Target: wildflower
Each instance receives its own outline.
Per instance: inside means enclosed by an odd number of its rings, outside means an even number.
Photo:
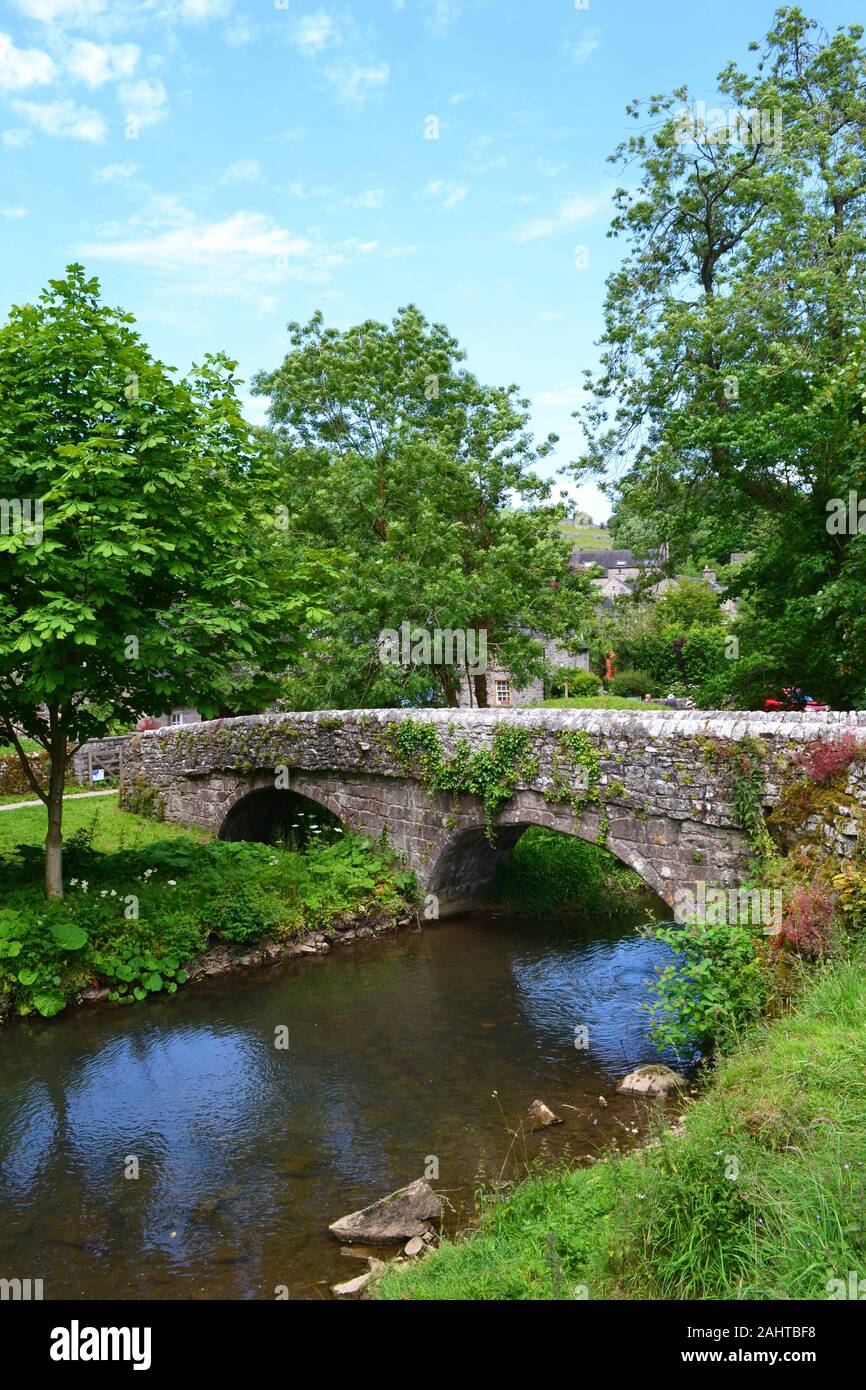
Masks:
[[[167,881],[169,885],[170,886],[176,886],[176,881],[174,880],[169,880]]]

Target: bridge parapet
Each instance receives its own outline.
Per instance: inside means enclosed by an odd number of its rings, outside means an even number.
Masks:
[[[678,886],[702,880],[724,888],[740,886],[752,850],[740,823],[734,791],[742,759],[757,770],[763,809],[776,808],[804,750],[848,735],[866,741],[866,713],[808,715],[687,711],[515,710],[333,711],[260,715],[156,730],[132,738],[124,754],[124,805],[149,805],[173,821],[223,832],[235,806],[249,795],[293,791],[325,806],[355,830],[375,837],[384,831],[417,874],[423,890],[441,895],[444,912],[458,910],[477,898],[527,825],[541,825],[604,843],[670,903]],[[852,761],[845,790],[823,814],[822,839],[842,854],[854,843],[866,792],[862,758]],[[470,786],[490,791],[488,805]]]

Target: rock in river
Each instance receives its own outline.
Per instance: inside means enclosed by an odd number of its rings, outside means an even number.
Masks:
[[[561,1119],[554,1114],[541,1100],[535,1099],[529,1107],[529,1115],[531,1132],[562,1123]]]
[[[346,1282],[332,1286],[332,1292],[336,1297],[345,1298],[356,1298],[360,1296],[372,1279],[372,1274],[368,1272]]]
[[[629,1092],[643,1094],[652,1097],[666,1097],[670,1091],[683,1087],[687,1084],[685,1078],[663,1064],[652,1064],[638,1067],[620,1082],[618,1088],[619,1092]]]
[[[329,1226],[330,1232],[338,1238],[349,1242],[362,1241],[374,1244],[381,1242],[406,1241],[415,1236],[423,1236],[432,1221],[438,1218],[443,1200],[424,1179],[418,1180],[373,1204],[342,1218]]]

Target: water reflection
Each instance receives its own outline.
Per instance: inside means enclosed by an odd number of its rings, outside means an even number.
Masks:
[[[44,1278],[47,1297],[271,1297],[278,1283],[302,1297],[353,1271],[325,1230],[333,1218],[420,1175],[429,1154],[438,1158],[441,1184],[457,1200],[469,1201],[478,1168],[496,1172],[508,1145],[500,1105],[510,1123],[518,1122],[536,1095],[563,1109],[566,1124],[529,1144],[588,1153],[634,1120],[641,1107],[611,1089],[622,1072],[656,1055],[647,1035],[645,980],[669,953],[625,926],[581,920],[533,925],[478,917],[296,963],[269,977],[224,982],[207,993],[191,992],[138,1009],[86,1014],[14,1029],[4,1036],[0,1092],[0,1252],[4,1274]],[[289,1051],[274,1047],[275,1029],[289,1026]],[[575,1027],[588,1027],[588,1048],[575,1048]],[[138,1160],[139,1178],[125,1177],[130,1157]],[[607,1092],[611,1104],[600,1112],[598,1093]]]

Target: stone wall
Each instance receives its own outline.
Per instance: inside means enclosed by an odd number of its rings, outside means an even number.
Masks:
[[[677,889],[701,880],[718,887],[740,887],[751,852],[733,805],[733,756],[736,744],[748,738],[762,749],[765,808],[776,806],[790,759],[812,741],[833,739],[848,730],[866,732],[866,715],[732,714],[702,712],[495,710],[473,711],[404,711],[387,710],[262,715],[153,731],[131,737],[124,753],[123,804],[142,804],[176,822],[224,832],[231,809],[252,792],[296,792],[326,807],[350,827],[375,838],[383,832],[416,872],[423,891],[437,895],[441,914],[458,911],[482,895],[493,872],[528,825],[539,825],[603,843],[670,903]],[[398,757],[392,732],[404,719],[435,725],[446,758],[464,742],[473,752],[490,747],[499,726],[527,730],[537,769],[517,781],[516,792],[497,818],[493,844],[485,834],[480,798],[430,792],[418,766],[407,770]],[[584,730],[599,758],[598,802],[573,809],[563,779],[563,734]],[[858,831],[850,806],[866,804],[866,783],[861,762],[849,774],[848,792],[838,806],[829,805],[817,833],[841,853],[848,851]]]

